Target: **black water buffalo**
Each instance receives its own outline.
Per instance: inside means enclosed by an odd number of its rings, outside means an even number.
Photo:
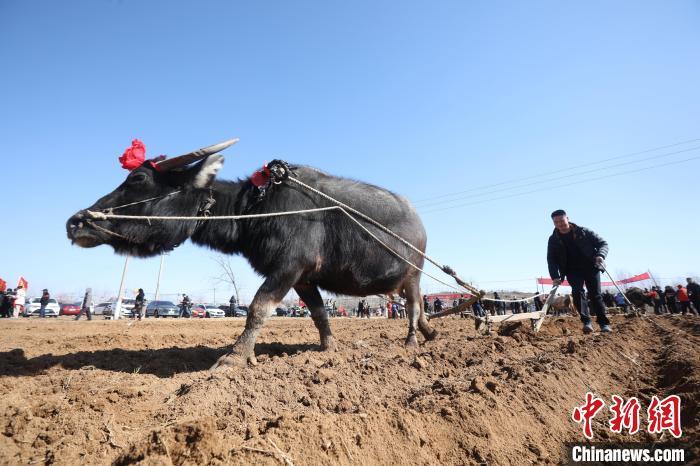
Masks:
[[[653,302],[652,298],[639,287],[630,287],[625,291],[625,295],[630,302],[636,307],[642,310],[642,312],[646,312],[646,305],[650,305],[653,306]]]
[[[219,181],[215,179],[225,160],[217,151],[228,146],[223,144],[161,162],[147,161],[131,171],[122,184],[88,208],[75,214],[67,221],[67,234],[74,244],[86,248],[108,243],[117,253],[148,257],[173,249],[187,240],[229,254],[242,254],[264,279],[250,306],[244,331],[235,342],[232,353],[221,358],[214,366],[256,364],[254,348],[256,338],[265,320],[292,287],[308,306],[319,332],[322,350],[335,350],[336,346],[319,289],[341,294],[358,296],[397,293],[405,298],[409,324],[406,345],[416,346],[416,328],[428,339],[434,339],[438,333],[429,326],[423,312],[419,286],[420,273],[380,245],[339,210],[273,217],[238,220],[187,221],[95,218],[87,211],[142,216],[202,216],[206,214],[213,216],[272,213],[332,206],[331,202],[281,176],[286,173],[362,212],[400,235],[422,252],[426,248],[426,234],[420,218],[406,199],[376,186],[327,174],[312,167],[276,164],[271,176],[277,174],[263,190],[249,179],[234,181]],[[365,220],[359,219],[366,228],[418,267],[423,266],[423,257]]]

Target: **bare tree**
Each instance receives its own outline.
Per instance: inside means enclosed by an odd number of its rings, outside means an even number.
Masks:
[[[229,256],[222,254],[217,254],[216,256],[212,256],[212,259],[218,266],[219,275],[212,278],[218,283],[224,283],[232,286],[234,290],[234,295],[237,303],[240,304],[240,300],[239,291]]]

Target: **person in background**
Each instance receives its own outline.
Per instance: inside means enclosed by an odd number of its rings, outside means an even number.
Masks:
[[[627,306],[628,306],[626,301],[625,298],[621,292],[618,292],[614,297],[616,305],[621,308],[622,308],[623,313],[627,313]]]
[[[521,310],[523,313],[527,313],[529,310],[529,302],[525,300],[520,302]]]
[[[8,289],[4,290],[0,293],[0,317],[5,318],[9,318],[11,315],[12,301],[13,297],[12,294],[12,289]]]
[[[13,317],[17,319],[20,315],[20,312],[23,312],[26,300],[26,291],[21,284],[15,290]]]
[[[442,311],[443,309],[443,304],[439,297],[436,297],[433,303],[433,307],[434,313],[438,313]]]
[[[676,303],[676,292],[671,286],[667,285],[664,290],[664,298],[666,302],[666,305],[668,309],[670,314],[678,314],[678,309]]]
[[[520,303],[516,301],[511,301],[509,304],[510,309],[512,314],[516,314],[520,313]],[[514,297],[510,297],[513,299],[514,299]]]
[[[472,305],[472,309],[475,316],[481,317],[485,317],[485,312],[481,301],[480,299],[475,301]]]
[[[501,298],[498,292],[494,292],[493,295],[493,299],[495,300],[494,305],[496,315],[505,315],[505,303],[501,301],[500,302]]]
[[[694,312],[690,305],[690,301],[687,289],[680,284],[677,287],[676,297],[679,304],[681,313],[684,315],[689,312],[692,313]]]
[[[237,316],[236,315],[235,311],[237,304],[236,296],[234,295],[232,295],[229,301],[229,305],[230,315],[233,317]]]
[[[654,303],[654,314],[659,315],[664,314],[664,301],[662,295],[663,291],[657,286],[652,286],[648,296],[651,298],[651,302]]]
[[[424,313],[428,314],[431,313],[431,307],[428,296],[424,294],[423,299],[423,307]]]
[[[93,302],[92,293],[92,289],[88,287],[86,290],[81,306],[80,312],[78,314],[75,319],[77,322],[83,313],[85,313],[88,320],[92,320],[92,310]]]
[[[535,311],[540,311],[543,307],[543,303],[540,295],[539,292],[536,292],[534,297],[533,300],[535,308]]]
[[[700,285],[693,280],[693,278],[686,278],[687,284],[686,288],[688,293],[689,299],[695,308],[696,313],[700,314]]]
[[[615,303],[614,296],[609,290],[606,290],[602,295],[603,301],[606,307],[606,308],[610,308],[615,307]]]
[[[191,317],[191,313],[190,310],[192,305],[192,301],[190,299],[185,293],[183,293],[183,297],[181,302],[180,304],[180,308],[179,317]]]
[[[45,318],[46,316],[46,307],[48,304],[50,299],[50,295],[48,291],[48,289],[43,289],[41,298],[40,299],[40,318]]]
[[[146,301],[145,296],[144,290],[141,288],[139,288],[138,293],[135,299],[135,304],[133,309],[132,316],[140,320],[143,318],[144,313],[145,301]]]

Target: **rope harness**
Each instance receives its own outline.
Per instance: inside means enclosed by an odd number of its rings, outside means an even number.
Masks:
[[[358,220],[353,214],[370,223],[392,237],[396,239],[453,278],[457,284],[474,296],[478,296],[480,300],[496,302],[526,302],[547,294],[541,293],[527,298],[510,300],[489,298],[484,296],[484,292],[462,280],[451,267],[439,263],[399,235],[369,216],[299,180],[286,162],[279,160],[274,160],[265,166],[261,173],[269,178],[269,182],[254,184],[259,191],[255,203],[263,199],[272,185],[278,185],[285,181],[290,181],[307,190],[312,192],[334,204],[333,206],[291,211],[251,214],[211,216],[209,211],[215,202],[211,187],[209,191],[209,197],[198,210],[198,216],[149,216],[114,214],[114,210],[162,199],[181,193],[182,189],[167,194],[98,211],[86,211],[90,217],[87,221],[92,227],[111,235],[130,241],[131,239],[100,226],[91,221],[113,219],[131,220],[162,221],[197,221],[198,223],[213,220],[241,220],[303,214],[338,210],[388,251],[411,267],[439,283],[461,293],[462,290],[430,274],[409,260],[383,241]]]

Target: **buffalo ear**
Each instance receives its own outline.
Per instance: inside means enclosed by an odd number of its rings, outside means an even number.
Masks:
[[[194,176],[192,183],[195,188],[207,188],[212,184],[219,171],[223,167],[224,157],[218,154],[214,154],[207,157],[198,168],[198,172]]]

